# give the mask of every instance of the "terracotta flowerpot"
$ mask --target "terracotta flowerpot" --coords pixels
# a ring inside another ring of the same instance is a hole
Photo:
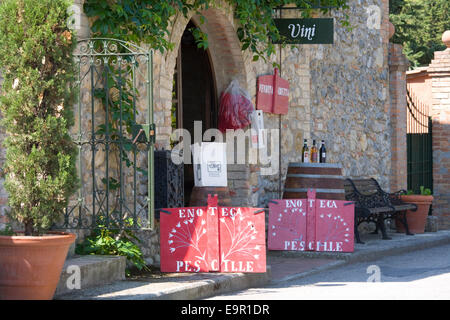
[[[48,300],[52,299],[59,281],[63,266],[70,246],[76,240],[76,235],[62,232],[48,232],[48,234],[41,236],[0,236],[0,300]]]
[[[406,217],[408,225],[410,232],[415,233],[424,233],[425,227],[430,206],[433,200],[433,196],[429,195],[400,195],[402,202],[417,204],[417,211],[407,210]],[[397,232],[405,232],[404,226],[400,221],[396,220],[396,226]]]

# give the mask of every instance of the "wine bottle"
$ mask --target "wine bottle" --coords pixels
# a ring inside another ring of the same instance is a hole
[[[307,163],[311,162],[310,161],[309,154],[309,149],[307,145],[307,139],[304,139],[304,145],[302,149],[302,162]]]
[[[318,150],[316,146],[316,140],[313,140],[313,144],[311,148],[311,163],[317,163],[318,161]]]
[[[321,146],[319,151],[320,159],[320,163],[326,163],[326,149],[325,144],[323,139],[321,142]]]

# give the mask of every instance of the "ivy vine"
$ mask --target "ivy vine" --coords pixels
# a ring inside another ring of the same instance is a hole
[[[92,19],[91,29],[94,35],[108,36],[136,43],[144,42],[154,49],[163,52],[173,49],[174,44],[169,41],[170,27],[170,22],[175,15],[180,13],[187,17],[190,11],[200,16],[200,23],[204,22],[204,18],[201,12],[216,4],[217,0],[172,0],[168,1],[152,0],[86,0],[84,6],[85,14]],[[250,49],[255,60],[269,57],[276,52],[272,40],[282,40],[273,20],[277,9],[290,4],[300,8],[303,17],[309,17],[314,10],[319,10],[324,13],[328,12],[332,9],[339,10],[348,9],[347,0],[225,0],[234,8],[235,17],[238,21],[237,35],[242,45],[242,50]],[[207,48],[208,44],[207,36],[199,30],[194,33],[199,47]],[[345,13],[345,18],[341,21],[343,26],[348,26],[348,17]]]

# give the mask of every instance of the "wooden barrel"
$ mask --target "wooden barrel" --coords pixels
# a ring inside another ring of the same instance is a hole
[[[207,206],[208,194],[211,194],[213,197],[216,193],[218,196],[218,206],[230,207],[232,206],[231,202],[231,198],[228,187],[199,187],[195,186],[192,190],[190,201],[189,205],[192,207]]]
[[[342,175],[342,166],[338,164],[328,163],[289,163],[283,197],[285,199],[290,199],[307,198],[307,190],[312,188],[316,190],[316,199],[324,199],[345,200],[344,179]]]

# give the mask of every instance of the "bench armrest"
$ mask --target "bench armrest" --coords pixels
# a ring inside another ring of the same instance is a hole
[[[404,204],[400,197],[402,195],[406,195],[407,193],[407,191],[402,189],[402,190],[397,191],[392,193],[389,193],[389,198],[390,202],[394,205]]]
[[[389,194],[393,196],[395,196],[406,195],[407,193],[407,191],[403,189],[397,191],[396,192],[390,193]]]

